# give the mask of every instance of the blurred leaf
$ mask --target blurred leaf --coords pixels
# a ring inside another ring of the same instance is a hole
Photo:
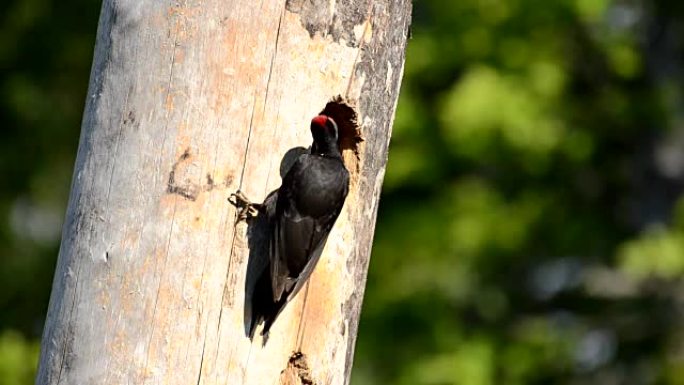
[[[680,232],[669,231],[664,229],[654,229],[647,232],[637,239],[626,242],[619,250],[619,257],[621,268],[626,272],[637,278],[646,278],[650,276],[654,276],[669,279],[681,276],[684,272],[684,233]]]
[[[527,79],[511,76],[504,76],[491,68],[479,66],[468,71],[446,99],[442,110],[441,121],[445,130],[444,134],[456,154],[474,159],[495,156],[499,144],[510,148],[530,166],[538,167],[559,144],[565,131],[563,122],[551,113],[553,105],[547,95],[543,97],[525,86]],[[558,92],[559,86],[554,86],[552,82],[560,82],[558,73],[554,71],[552,66],[540,65],[534,75],[545,76],[539,87],[546,93]]]
[[[8,330],[4,330],[0,335],[0,382],[4,385],[23,385],[33,383],[36,371],[37,362],[39,353],[39,346],[37,342],[27,342],[19,333]]]
[[[589,22],[598,22],[603,15],[604,15],[606,10],[609,5],[609,0],[574,0],[575,7],[577,12],[581,18]]]
[[[641,70],[641,60],[638,54],[634,48],[626,44],[620,44],[609,47],[608,52],[608,56],[610,60],[610,63],[616,73],[620,76],[627,78],[632,78],[638,74]]]
[[[530,199],[511,203],[507,203],[490,187],[480,180],[471,179],[462,181],[453,188],[453,200],[449,205],[453,210],[454,214],[450,228],[450,232],[452,243],[452,249],[459,257],[468,259],[490,250],[515,250],[525,243],[530,226],[534,220],[541,212],[541,202],[537,199]]]
[[[427,360],[417,362],[413,367],[413,372],[402,384],[426,384],[485,385],[495,384],[494,352],[492,344],[484,338],[475,338],[469,340],[461,341],[452,353],[447,353],[434,356]]]

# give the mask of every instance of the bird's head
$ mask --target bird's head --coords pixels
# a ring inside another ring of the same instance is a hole
[[[338,141],[338,126],[332,118],[326,115],[318,115],[311,120],[311,130],[314,141],[312,148],[312,153],[316,153],[321,155],[334,156],[340,156],[340,153]]]
[[[337,142],[338,136],[338,129],[337,125],[334,120],[330,117],[326,115],[318,115],[312,119],[311,124],[311,130],[314,141],[319,142],[328,141],[332,139],[332,141]]]

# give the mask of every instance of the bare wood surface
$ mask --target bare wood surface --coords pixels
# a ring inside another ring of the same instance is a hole
[[[37,384],[343,384],[348,382],[390,132],[400,85],[411,5],[409,0],[293,0],[289,1],[213,0],[200,1],[104,0],[102,7],[92,72],[70,198],[41,351]],[[280,160],[290,148],[311,144],[308,122],[334,95],[342,95],[356,107],[363,141],[358,146],[358,154],[345,150],[345,161],[352,174],[350,194],[309,284],[278,318],[265,345],[258,336],[251,343],[244,331],[244,292],[248,257],[247,224],[235,224],[236,209],[225,201],[229,194],[239,188],[256,201],[280,185]]]

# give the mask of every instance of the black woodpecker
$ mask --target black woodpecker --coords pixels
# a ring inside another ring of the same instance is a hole
[[[311,275],[319,259],[329,234],[342,209],[349,187],[349,173],[343,163],[338,138],[338,126],[333,119],[325,115],[319,115],[311,120],[311,130],[313,141],[310,152],[300,155],[283,178],[280,188],[269,194],[262,204],[253,204],[239,191],[232,195],[236,205],[243,206],[238,219],[256,215],[265,215],[269,230],[268,264],[257,280],[252,299],[252,313],[249,336],[253,337],[257,324],[263,321],[262,335],[266,336],[274,322],[287,303],[293,299]]]

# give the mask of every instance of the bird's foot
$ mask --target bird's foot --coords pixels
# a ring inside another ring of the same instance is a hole
[[[239,189],[237,191],[229,196],[228,201],[239,209],[238,214],[238,221],[243,220],[250,218],[256,217],[258,215],[261,205],[252,203]]]

